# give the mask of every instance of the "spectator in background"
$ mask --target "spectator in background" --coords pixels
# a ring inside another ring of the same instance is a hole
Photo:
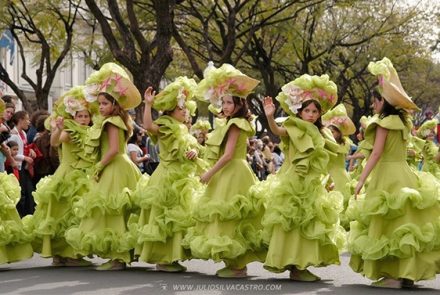
[[[45,120],[50,116],[46,114],[42,114],[36,119],[35,126],[37,132],[33,142],[41,152],[42,156],[35,159],[34,166],[34,170],[35,172],[33,180],[35,185],[37,184],[40,179],[46,176],[54,174],[54,173],[59,165],[58,149],[50,145],[50,132],[44,127]]]
[[[128,156],[139,168],[142,173],[146,171],[145,170],[144,163],[148,161],[149,160],[149,156],[146,152],[145,156],[144,153],[140,146],[142,141],[142,136],[143,138],[144,134],[141,130],[135,129],[133,132],[133,134],[128,141],[127,150]]]
[[[27,142],[31,143],[32,142],[33,142],[35,137],[37,133],[36,122],[38,118],[42,115],[44,115],[49,116],[49,115],[48,111],[44,110],[38,110],[34,112],[33,112],[30,117],[30,125],[26,133],[27,135]]]

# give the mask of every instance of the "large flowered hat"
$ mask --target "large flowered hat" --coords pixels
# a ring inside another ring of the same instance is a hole
[[[417,135],[418,137],[423,139],[427,137],[432,133],[435,132],[437,124],[438,124],[436,119],[431,119],[433,120],[428,120],[423,123],[418,129],[417,131]]]
[[[87,95],[86,98],[89,102],[96,101],[98,94],[102,92],[110,94],[119,104],[124,109],[126,110],[137,107],[141,102],[141,95],[139,91],[133,83],[125,70],[115,63],[106,63],[96,72],[92,73],[86,81],[86,86],[85,90]]]
[[[96,101],[90,102],[86,100],[85,86],[81,86],[83,85],[73,87],[62,95],[55,103],[54,112],[56,116],[60,116],[64,118],[73,118],[78,111],[82,111],[86,110],[92,115],[97,114],[98,110],[98,105]]]
[[[197,135],[202,132],[207,133],[211,129],[211,125],[209,121],[207,120],[200,119],[196,121],[196,123],[191,126],[191,133]]]
[[[259,81],[244,74],[233,66],[229,64],[223,64],[221,67],[217,68],[213,65],[213,62],[209,62],[207,67],[204,71],[204,78],[198,85],[196,93],[198,99],[209,102],[213,106],[209,109],[218,114],[221,110],[221,98],[227,95],[243,98],[247,97],[259,83]]]
[[[335,105],[337,101],[337,87],[335,83],[329,79],[329,75],[320,75],[322,76],[304,74],[303,75],[284,85],[281,89],[281,91],[276,98],[280,103],[284,111],[291,115],[296,115],[304,102],[310,100],[315,100],[319,102],[321,106],[323,114]]]
[[[373,75],[378,76],[379,85],[379,89],[383,97],[394,107],[409,110],[419,110],[419,109],[402,87],[399,77],[392,63],[388,58],[384,57],[381,61],[375,62],[369,62],[368,69]]]
[[[153,108],[160,111],[169,111],[173,110],[178,106],[181,108],[186,107],[190,112],[192,116],[195,114],[196,108],[196,102],[193,100],[197,85],[196,81],[194,79],[190,79],[184,76],[180,76],[175,79],[175,81],[169,84],[161,91],[156,95],[153,104]]]
[[[323,124],[327,126],[333,126],[337,128],[341,132],[343,136],[347,136],[355,133],[356,128],[352,120],[348,117],[346,109],[343,104],[340,104],[335,107],[327,112],[322,117]]]

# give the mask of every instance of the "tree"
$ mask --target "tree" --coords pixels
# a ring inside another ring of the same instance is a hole
[[[47,99],[56,74],[71,49],[71,45],[79,2],[71,0],[67,1],[32,2],[20,0],[22,1],[8,1],[4,8],[2,25],[10,30],[18,46],[20,61],[22,67],[21,72],[21,77],[31,86],[35,93],[37,108],[43,109],[47,109]],[[3,65],[0,64],[0,79],[6,83],[16,94],[22,102],[25,109],[31,111],[32,108],[30,104],[29,99],[14,81],[12,81]],[[34,77],[27,72],[28,57],[25,53],[32,49],[33,57],[31,64],[36,68]]]
[[[174,0],[162,0],[140,1],[127,0],[123,3],[115,0],[102,1],[99,6],[95,0],[85,0],[90,12],[100,25],[101,32],[114,59],[128,70],[132,74],[134,83],[142,93],[148,86],[152,86],[157,89],[162,78],[165,72],[173,58],[173,51],[171,46],[173,10],[176,4]]]

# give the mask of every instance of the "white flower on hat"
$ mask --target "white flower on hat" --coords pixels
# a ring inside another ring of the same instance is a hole
[[[98,84],[89,84],[91,85],[86,85],[84,89],[84,96],[87,102],[93,102],[97,100],[98,92],[99,94],[100,85]]]
[[[286,94],[289,98],[285,101],[292,113],[297,114],[302,105],[304,92],[302,89],[296,86],[291,84],[289,86],[288,84],[283,87],[282,88],[282,92]]]
[[[81,111],[86,109],[84,105],[82,105],[80,101],[77,99],[71,96],[66,96],[65,98],[64,96],[63,103],[64,103],[66,112],[67,112],[73,116],[75,116],[76,112]]]
[[[177,97],[177,106],[180,108],[184,108],[186,100],[187,94],[184,87],[181,87],[178,92]]]

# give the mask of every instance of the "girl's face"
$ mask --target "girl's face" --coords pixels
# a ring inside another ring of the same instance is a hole
[[[15,111],[14,108],[6,108],[3,115],[3,119],[6,121],[9,121],[12,117]]]
[[[340,140],[342,136],[341,132],[336,128],[332,127],[334,128],[330,128],[331,131],[335,140]]]
[[[304,120],[314,124],[319,118],[320,116],[321,115],[319,110],[314,103],[310,103],[307,107],[303,108],[303,109],[299,114],[300,118]]]
[[[18,154],[19,148],[18,146],[14,146],[10,148],[11,156],[14,157]]]
[[[379,114],[382,109],[384,104],[384,99],[380,100],[375,97],[373,100],[373,105],[372,103],[373,111],[375,114]]]
[[[176,107],[171,113],[171,114],[169,115],[178,121],[182,123],[184,123],[187,119],[188,115],[187,110],[185,107],[181,108],[177,106]]]
[[[17,127],[23,130],[27,130],[30,124],[30,121],[29,116],[27,113],[23,119],[19,119],[18,124],[17,122]]]
[[[222,110],[223,112],[226,117],[231,117],[238,111],[240,107],[235,105],[232,96],[228,95],[222,98]]]
[[[75,115],[74,120],[78,123],[82,125],[88,126],[90,124],[91,120],[91,118],[89,112],[86,110],[82,110],[84,111],[77,111]]]
[[[113,113],[114,107],[113,103],[109,100],[103,95],[99,95],[98,97],[99,109],[100,114],[105,117],[109,116]]]

